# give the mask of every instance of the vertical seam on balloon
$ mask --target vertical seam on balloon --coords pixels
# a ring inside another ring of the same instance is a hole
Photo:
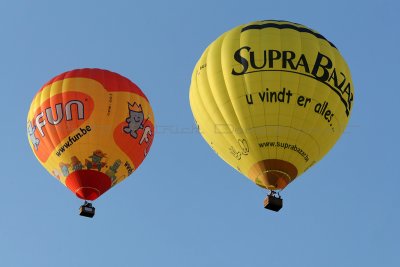
[[[311,99],[315,99],[316,88],[319,82],[320,81],[313,81],[314,85],[311,97]],[[317,145],[318,151],[318,156],[315,158],[321,158],[320,151],[320,145],[318,141],[310,134],[310,135]],[[305,122],[306,122],[308,117],[314,113],[311,111],[309,112],[307,112],[305,117],[302,122],[302,126],[304,126]],[[319,39],[318,39],[313,42],[317,41],[318,47],[318,51],[322,50],[321,49],[321,45],[320,47]],[[315,119],[311,129],[312,130],[314,131],[315,126],[317,123]],[[304,172],[304,168],[303,170],[299,170],[299,175]],[[298,136],[295,142],[297,143],[300,136]],[[315,160],[316,163],[319,160]],[[308,155],[309,153],[308,151],[308,153],[306,152]],[[303,127],[299,127],[302,128],[303,130]],[[294,155],[293,153],[293,155],[292,158]]]
[[[337,48],[337,53],[341,58],[341,64],[344,68],[348,70],[349,76],[347,79],[350,78],[351,83],[353,90],[353,92],[350,92],[354,94],[354,87],[353,83],[351,79],[351,75],[350,68],[348,67],[346,62],[338,49]],[[341,121],[336,118],[335,119],[335,120],[339,126],[341,131],[340,130],[341,134],[344,133],[346,127],[349,122],[352,108],[352,106],[350,110],[349,108],[349,115],[347,118],[347,119],[346,123],[342,126]],[[337,107],[340,103],[340,101],[337,101]]]
[[[54,150],[52,154],[53,154],[56,152],[57,148],[61,143],[62,140],[61,139],[58,129],[58,127],[54,126],[55,131],[57,136],[58,141],[59,140],[58,144],[54,143],[52,138],[51,141],[53,142]],[[50,107],[53,107],[51,93],[53,90],[54,81],[48,86],[50,86],[49,95],[49,103]],[[62,79],[57,82],[60,82],[61,84],[61,88],[60,93],[63,97],[63,88],[64,76]],[[61,158],[63,157],[60,157],[58,161],[58,163],[61,163]],[[63,115],[61,116],[64,116],[64,110],[62,112]],[[59,165],[58,168],[60,168],[61,169]],[[61,102],[65,103],[64,101]],[[64,176],[63,173],[62,175]],[[62,108],[64,109],[64,107]],[[53,114],[53,111],[52,112]],[[66,179],[66,176],[65,177]]]
[[[63,97],[64,99],[64,86],[65,76],[62,81],[63,82],[62,89]],[[78,144],[75,145],[79,148],[79,149],[80,154],[82,150],[82,146]],[[81,77],[78,75],[76,78],[79,80]],[[77,71],[78,72],[80,71],[81,72],[83,71],[82,69]],[[72,128],[76,128],[75,131],[76,131],[78,127],[74,127]],[[65,103],[67,102],[63,99],[63,102]],[[74,172],[73,168],[71,172],[71,173]],[[77,126],[80,123],[76,123]],[[76,91],[74,93],[76,96]],[[73,132],[69,133],[70,134]],[[74,156],[76,155],[71,155]]]
[[[206,71],[207,79],[206,79],[209,91],[213,97],[212,98],[213,102],[215,105],[216,109],[219,113],[220,117],[226,125],[228,125],[227,122],[218,106],[214,96],[214,93],[210,84],[209,73],[210,72]],[[203,102],[202,94],[200,94],[200,90],[197,88],[199,88],[197,85],[197,76],[196,78],[196,87],[200,101],[202,105],[204,110],[207,114],[211,121],[213,122],[214,126],[216,125],[214,120],[213,119],[214,117],[207,111],[209,110],[205,108],[206,106],[204,100]],[[224,139],[227,143],[228,145],[232,145],[231,141],[223,134],[222,135]],[[208,62],[209,52],[207,52],[206,57],[206,62]]]
[[[115,108],[111,108],[112,112],[109,117],[112,117],[112,119],[108,118],[110,122],[110,127],[112,127],[111,134],[111,140],[116,143],[116,141],[114,138],[114,132],[116,129],[112,125],[111,121],[116,122],[116,127],[118,126],[117,115],[115,111]],[[110,92],[105,88],[108,93],[112,95],[112,102],[110,103],[111,107],[114,106],[114,103],[118,103],[117,99],[115,99],[119,96],[118,92],[119,90],[118,90],[116,94],[114,91]],[[120,181],[119,177],[116,178],[114,184],[110,176],[111,182],[111,186],[110,188],[114,187],[116,185],[123,180],[123,179]],[[123,155],[125,155],[127,160],[131,161],[131,160],[127,154],[117,145],[118,149],[121,153]],[[119,89],[120,85],[119,81],[117,84],[118,88]],[[136,165],[135,168],[132,172],[136,171]],[[133,162],[131,162],[132,166],[134,165]],[[128,172],[126,176],[125,178],[128,177]],[[113,75],[114,79],[115,78],[117,77]],[[125,109],[126,111],[126,107],[125,105]],[[128,100],[129,102],[129,97]]]
[[[323,145],[324,150],[322,150],[322,156],[321,153],[321,149],[319,146],[319,155],[321,158],[330,150],[325,148],[327,146]],[[332,90],[328,90],[328,92],[325,97],[325,99],[329,99],[333,92]],[[332,51],[330,48],[328,51],[330,55],[329,55],[331,59],[333,58],[332,55]],[[318,137],[325,134],[322,130],[318,135],[317,137]],[[321,47],[322,40],[317,39],[319,40],[318,41],[319,47]],[[332,62],[333,66],[335,66],[334,62]],[[329,127],[325,127],[325,129],[329,129]],[[316,121],[314,125],[318,123]],[[318,145],[320,146],[319,142]],[[319,138],[315,139],[318,140],[318,139]]]
[[[230,103],[231,106],[237,121],[239,126],[240,126],[242,132],[246,139],[249,140],[251,139],[246,133],[248,129],[243,129],[243,124],[239,118],[238,113],[235,108],[235,105],[233,104],[233,100],[236,100],[232,98],[228,103]],[[225,73],[221,66],[222,75],[224,84],[225,84],[225,89],[228,96],[231,97],[230,90],[229,90],[227,85]],[[226,40],[225,38],[221,40],[221,49],[220,49],[222,52],[222,47],[225,40]],[[220,53],[220,60],[222,64],[222,53]],[[257,158],[257,154],[256,154],[251,158]],[[240,46],[240,42],[241,38],[239,36],[239,48]],[[236,135],[235,136],[236,141],[238,139]]]
[[[83,144],[80,144],[76,146],[79,147],[79,154],[81,155],[85,155],[84,150],[85,152],[85,147],[84,149]],[[83,158],[77,160],[80,160],[78,161],[82,160],[81,164],[84,165],[84,162],[86,158],[82,159]],[[85,113],[87,110],[87,106],[84,110],[84,116],[86,115]],[[82,72],[86,70],[84,69],[79,70]],[[89,138],[90,138],[90,134],[89,136],[86,137]],[[78,78],[82,78],[78,76],[77,78],[80,79]],[[92,112],[93,114],[93,111]],[[86,144],[85,145],[86,147]],[[82,167],[83,169],[83,166]]]
[[[142,161],[138,160],[138,152],[140,151],[135,151],[133,146],[129,144],[127,144],[128,148],[128,152],[125,152],[119,148],[121,152],[121,154],[126,156],[126,157],[131,163],[133,167],[132,169],[133,169],[131,174],[137,170],[140,165],[141,165]],[[117,89],[118,90],[112,92],[113,96],[113,103],[118,103],[114,97],[114,96],[118,97],[121,93],[121,88],[124,84],[125,80],[122,80],[120,76],[113,75],[112,80],[113,78],[113,84]],[[123,103],[125,112],[126,112],[128,106],[128,102],[129,104],[132,98],[134,103],[137,101],[137,94],[134,94],[136,93],[129,91],[123,92],[128,95],[126,102],[127,103]],[[119,117],[117,120],[117,115],[115,111],[115,108],[113,112],[112,118],[113,117],[112,121],[117,122],[115,121],[120,121]],[[126,178],[128,177],[128,173],[124,178],[124,179],[121,180],[117,177],[116,182],[112,187],[121,182]],[[115,128],[113,128],[112,131],[112,139],[115,143],[116,142],[114,139],[114,134]],[[134,159],[130,158],[129,154],[134,154],[133,158]],[[137,165],[134,163],[138,161]],[[128,116],[130,116],[129,112],[128,111]],[[116,123],[117,127],[119,123]],[[114,163],[110,161],[110,164]],[[133,176],[134,179],[137,176]],[[120,131],[123,131],[123,127],[122,130]],[[137,140],[136,138],[135,141]]]
[[[87,152],[87,144],[85,141],[85,146],[84,148],[82,143],[82,145],[79,145],[79,151],[80,155],[85,155]],[[85,163],[86,157],[81,159],[82,160],[81,164],[83,165],[82,167],[82,169]],[[89,138],[86,140],[91,140],[91,136],[90,134],[86,137]],[[95,113],[93,109],[91,114]],[[95,104],[96,103],[93,103],[93,107]],[[87,109],[88,108],[85,108],[85,112]],[[89,119],[88,117],[87,120]],[[87,124],[88,126],[88,123]]]
[[[215,101],[214,93],[210,85],[209,77],[209,73],[210,72],[206,71],[207,79],[205,79],[207,83],[209,91],[213,97],[211,98],[214,102],[216,109],[219,113],[220,117],[225,124],[228,125],[226,120],[217,104],[216,99]],[[202,96],[200,93],[199,88],[197,85],[197,76],[195,80],[196,82],[196,90],[198,94],[199,98],[199,102],[203,105],[203,109],[213,123],[215,128],[216,123],[213,118],[208,111],[209,110],[205,108],[206,106],[204,103]],[[231,145],[232,147],[232,142],[225,134],[221,134],[227,145]],[[221,147],[221,155],[223,153],[225,156],[225,152],[222,152],[223,150],[224,149],[228,150],[230,148],[225,148],[221,145],[218,146]],[[207,51],[206,57],[205,61],[208,62],[208,57],[209,51]],[[228,161],[229,160],[230,162],[229,158],[225,159]],[[211,48],[208,49],[211,50]]]
[[[47,108],[51,108],[52,106],[52,101],[51,94],[53,83],[51,83],[49,89],[50,90],[47,90],[45,99],[48,100],[49,100],[49,107]],[[47,136],[49,139],[51,144],[54,148],[53,151],[57,146],[56,142],[54,142],[54,139],[52,135],[51,135],[48,131]],[[43,118],[46,117],[47,117],[46,110],[46,109],[43,110],[44,107],[41,103],[41,112],[43,112]],[[54,127],[55,130],[57,135],[58,135],[58,132],[56,127]],[[47,119],[46,126],[49,127],[49,123]]]
[[[155,120],[153,110],[151,107],[149,98],[145,97],[143,97],[133,92],[131,93],[136,95],[134,96],[140,99],[143,99],[144,102],[146,102],[148,107],[147,114],[148,115],[144,114],[144,121],[146,121],[148,119],[153,126],[153,131],[151,137],[150,146],[146,146],[149,147],[145,149],[146,153],[146,155],[145,156],[143,151],[143,157],[138,166],[139,167],[144,161],[144,160],[147,156],[150,150],[154,140],[155,130]],[[144,128],[143,129],[143,133],[144,133],[145,127],[143,124]]]
[[[346,127],[349,121],[351,113],[351,110],[349,110],[349,116],[346,123],[342,126],[341,121],[337,119],[337,117],[334,118],[334,119],[339,127],[340,127],[340,130],[341,134],[339,136],[343,133],[344,133]],[[336,53],[341,57],[342,64],[341,65],[346,69],[348,69],[349,73],[349,77],[351,81],[351,75],[350,70],[342,56],[339,50],[337,49]],[[341,105],[341,101],[337,101],[336,105],[335,107],[339,106],[340,103]],[[337,139],[336,141],[338,141]],[[336,60],[336,57],[335,58]]]
[[[265,137],[267,137],[269,132],[268,129],[267,116],[268,112],[266,112],[266,109],[268,109],[268,105],[267,105],[263,103],[264,122],[265,133]],[[261,156],[262,154],[263,156],[262,148],[258,145],[260,142],[257,136],[257,146]],[[268,159],[272,158],[271,155],[271,150],[269,149],[264,149],[264,151],[266,151],[268,155],[267,156]],[[260,72],[261,80],[261,85],[265,84],[264,83],[263,75]],[[261,34],[259,34],[260,36],[260,47],[262,47],[261,44],[262,41]],[[268,78],[266,84],[268,87]],[[262,88],[261,89],[265,90],[268,88]],[[266,35],[267,37],[269,36],[267,35]],[[265,138],[264,141],[266,140]],[[276,159],[276,154],[275,157]],[[266,58],[265,60],[267,60]],[[267,95],[267,92],[266,93]]]
[[[263,104],[263,109],[264,119],[263,117],[264,122],[265,136],[268,136],[267,117],[266,109],[267,105]],[[260,142],[258,135],[254,135],[256,136],[257,144],[257,148],[259,152],[259,155],[263,156],[261,157],[265,159],[263,151],[259,145],[258,145]],[[264,149],[265,152],[266,150],[267,158],[271,158],[269,149]],[[261,80],[261,86],[265,85],[264,84],[263,76],[264,75],[260,74]],[[262,47],[262,36],[263,35],[259,34],[260,38],[260,47]],[[265,91],[265,87],[260,89],[264,89]],[[264,140],[265,142],[265,139]]]
[[[64,103],[64,107],[67,102],[65,98],[65,93],[64,95],[66,76],[65,78],[67,72],[65,72],[63,76],[65,76],[60,80],[61,84],[61,88],[60,92],[62,97],[62,103]],[[56,130],[58,138],[60,141],[59,145],[62,144],[63,139],[61,139],[61,135],[59,134],[58,127],[54,127]],[[61,157],[60,160],[65,156],[70,156],[71,151],[66,150]],[[65,120],[66,122],[67,132],[66,130],[67,136],[63,138],[65,139],[70,134],[68,130],[68,122],[69,121]],[[70,172],[70,169],[68,173],[72,173],[73,171]],[[63,114],[66,115],[65,113],[63,110]],[[67,177],[68,176],[64,177],[67,178]],[[69,169],[69,167],[67,168]],[[66,182],[66,179],[65,180]]]
[[[276,141],[278,143],[280,135],[281,126],[280,126],[281,107],[281,103],[278,103],[278,120],[277,125],[279,125],[277,128]],[[285,30],[279,30],[280,52],[281,51],[283,51],[282,38],[282,32]],[[278,90],[282,90],[282,71],[279,71],[279,86]],[[275,151],[275,159],[278,159],[278,148],[276,148]],[[282,159],[284,159],[285,151],[284,152],[282,155]]]
[[[247,84],[248,85],[246,77],[247,77],[246,75],[242,75],[242,82],[244,86],[243,85],[246,94],[245,96],[246,98],[249,93],[248,88]],[[255,124],[253,120],[252,116],[250,116],[251,122],[251,129],[253,129]],[[240,33],[239,38],[239,45],[238,47],[240,48],[242,43],[241,40],[242,33]],[[252,115],[251,109],[250,108],[248,104],[247,107],[250,115]],[[262,83],[262,75],[260,75],[261,79],[261,85]],[[255,138],[256,139],[258,140],[258,138],[256,135]],[[260,154],[262,154],[261,152],[260,150]],[[265,114],[265,109],[264,112]],[[260,39],[261,41],[261,38]]]
[[[249,130],[253,128],[254,124],[252,117],[250,116],[251,120],[251,125],[252,127],[247,129],[243,129],[242,123],[240,121],[236,111],[232,103],[232,98],[229,102],[231,103],[232,109],[234,111],[238,124],[242,130],[243,134],[247,139],[249,142],[249,139],[245,133]],[[242,86],[245,92],[244,98],[245,97],[247,97],[248,92],[248,88],[245,75],[242,75],[241,79],[242,83]],[[229,90],[226,82],[225,73],[222,67],[221,68],[222,76],[223,78],[227,94],[230,98]],[[240,31],[239,34],[239,43],[238,48],[242,47],[241,46],[242,33]],[[225,43],[225,39],[224,38],[221,43],[221,50],[222,52],[222,48],[224,41]],[[220,56],[220,60],[222,64],[222,58],[223,56],[221,52]],[[248,108],[249,115],[250,115],[252,114],[249,107]],[[236,143],[238,138],[235,135]],[[251,155],[250,153],[249,156]]]
[[[65,81],[66,77],[67,72],[65,72],[61,74],[62,78],[56,81],[61,83],[60,88],[60,93],[62,96],[63,99],[64,79]],[[57,162],[58,162],[58,168],[59,168],[61,173],[59,174],[64,177],[63,178],[64,183],[62,183],[65,187],[66,185],[66,179],[68,175],[66,176],[62,173],[61,169],[60,164],[62,161],[63,156],[60,155],[60,157]],[[61,145],[61,141],[62,141],[58,132],[58,131],[57,127],[54,127],[56,130],[57,135],[60,142],[57,146],[55,144],[54,148],[55,150],[60,143]],[[53,81],[50,85],[50,93],[52,90],[52,88],[54,84],[54,82]],[[62,100],[63,104],[65,102],[64,99]],[[65,155],[64,152],[63,155]],[[64,110],[63,113],[64,115]],[[60,180],[61,182],[61,179]]]
[[[201,110],[202,110],[212,122],[212,123],[215,127],[215,123],[213,119],[211,118],[213,118],[205,107],[205,105],[201,95],[198,88],[199,88],[197,84],[197,77],[195,80],[196,86],[193,92],[195,94],[199,97],[196,98],[198,99],[197,101],[201,106],[202,107],[198,109]],[[217,147],[221,149],[221,156],[226,154],[225,153],[225,152],[222,150],[227,149],[222,145],[217,142],[218,143],[216,143],[212,145],[210,143],[211,148],[219,155],[216,148]],[[223,135],[222,135],[224,142],[224,144],[230,145],[232,143]],[[207,141],[205,142],[210,141],[212,144],[212,141],[205,138],[204,134],[201,133],[202,131],[200,128],[200,134],[202,134],[203,138]],[[199,118],[197,118],[197,123],[199,123]],[[209,137],[213,134],[209,135],[207,133],[207,137]],[[221,117],[225,123],[226,123],[223,118],[221,114]],[[193,106],[197,106],[199,105],[195,105]],[[218,112],[220,112],[219,109]],[[208,84],[208,79],[207,82]],[[195,107],[194,110],[196,109]]]
[[[110,79],[115,79],[115,75],[108,75],[109,74],[106,70],[100,70],[101,74],[100,78],[101,80],[102,87],[106,93],[108,88],[105,88],[106,81],[108,77],[112,78]],[[105,126],[104,125],[106,117],[104,114],[99,114],[101,119],[99,120],[100,124],[98,124],[100,128]],[[110,154],[110,150],[105,152],[103,147],[101,147],[101,152],[106,154],[105,158],[107,159],[104,167],[106,167],[108,163]],[[95,151],[96,150],[100,149],[100,143],[99,139],[96,139],[95,147]],[[91,79],[94,80],[96,75],[93,73],[98,70],[90,69]],[[101,172],[105,174],[105,170],[101,170],[98,172]],[[103,135],[104,131],[97,130]],[[100,92],[99,90],[95,90],[98,91],[97,96],[99,96]],[[106,76],[107,74],[108,76],[107,78]],[[100,111],[101,110],[97,111],[100,112]]]
[[[210,83],[210,76],[208,70],[206,73],[207,77],[206,81],[208,86],[207,86],[209,90],[207,90],[211,93],[212,97],[212,100],[215,105],[216,108],[215,108],[218,112],[220,116],[219,117],[223,120],[222,122],[226,125],[228,125],[227,121],[220,109],[216,100],[214,92]],[[200,98],[202,104],[204,108],[204,110],[208,115],[209,119],[210,118],[214,125],[215,126],[216,124],[213,118],[206,107],[205,103],[200,92],[200,90],[198,90],[198,94]],[[223,134],[222,135],[224,139],[227,143],[228,145],[232,145],[232,143],[230,139],[228,139],[228,137]],[[206,55],[206,62],[208,62],[209,54],[209,50]],[[197,78],[196,80],[196,85],[197,83]],[[211,49],[212,48],[208,49],[211,50]],[[198,86],[195,87],[198,88]]]
[[[53,136],[51,135],[49,135],[52,143],[54,147],[54,151],[57,148],[61,142],[62,141],[59,134],[58,127],[54,126],[55,127],[51,127],[55,130],[57,139],[53,138]],[[52,96],[53,87],[54,83],[52,83],[50,87],[48,98],[49,102],[49,108],[51,108],[52,115],[53,117],[53,102],[54,98],[53,98],[56,94]],[[60,82],[63,84],[64,79]],[[62,92],[62,88],[61,91],[61,95],[63,96]],[[61,101],[64,103],[65,103],[65,101]],[[47,113],[46,116],[47,118]],[[59,142],[54,142],[57,141]],[[53,150],[53,154],[54,152]],[[63,112],[64,114],[64,111]],[[47,121],[48,123],[48,120]]]
[[[337,60],[334,52],[331,51],[333,50],[329,50],[330,54],[331,55],[329,55],[332,61],[333,66],[336,66],[336,60]],[[329,92],[326,97],[326,99],[330,99],[332,95],[335,97],[335,98],[339,96],[331,90],[329,90]],[[336,140],[333,140],[333,142],[330,147],[334,147],[333,146],[339,139],[340,138],[336,138]],[[339,137],[340,137],[341,133],[339,131],[339,135],[338,133],[333,134],[335,135]],[[336,101],[336,103],[335,107],[337,107],[339,103],[341,103],[340,101]],[[317,136],[319,137],[325,133],[323,133],[322,132]],[[328,149],[324,149],[327,151],[325,152],[326,154],[329,150],[329,146]],[[340,55],[340,54],[339,50],[335,51]],[[339,120],[337,120],[337,121],[339,125]],[[342,133],[344,130],[344,128],[340,128],[343,129]],[[329,127],[326,128],[329,129]]]
[[[286,130],[285,139],[284,137],[285,143],[288,143],[290,128],[293,118],[293,110],[292,108],[291,119],[289,126],[289,129]],[[284,150],[283,153],[282,159],[287,161],[290,162],[289,159],[290,155],[289,151]],[[282,75],[281,73],[280,84],[280,91],[282,88]],[[281,45],[282,43],[282,37],[281,38]],[[281,30],[281,34],[282,36],[282,31]],[[282,47],[281,50],[282,51],[283,51]],[[295,77],[297,78],[297,74]],[[299,33],[298,31],[295,32]],[[299,38],[300,40],[302,39],[300,38]],[[291,88],[287,89],[290,90],[290,89]],[[279,122],[278,123],[279,125]]]
[[[56,147],[50,134],[48,132],[47,135],[44,137],[48,138],[49,142],[42,142],[47,145],[46,146],[47,150],[49,154],[45,163],[48,167],[53,166],[54,169],[54,166],[55,162],[53,163],[50,161],[49,163],[49,159],[54,152],[54,151]],[[42,91],[40,95],[39,107],[42,114],[43,113],[44,114],[42,118],[43,118],[43,121],[46,114],[44,109],[43,111],[43,102],[47,99],[49,99],[49,104],[50,102],[50,96],[51,88],[52,84],[50,84],[48,88],[48,90]],[[51,149],[51,147],[52,146],[55,148]],[[46,95],[47,93],[48,95],[48,96]]]
[[[134,153],[134,159],[137,163],[138,161],[137,165],[133,166],[135,167],[134,171],[136,171],[139,166],[141,165],[142,161],[138,160],[140,159],[139,153]],[[135,103],[139,102],[139,96],[136,94],[132,93],[133,94],[132,96],[134,100]],[[135,141],[140,141],[139,132],[136,140],[135,138]],[[143,121],[147,120],[146,119],[144,111],[143,112]],[[133,145],[130,149],[131,151],[135,151],[133,147]],[[128,92],[130,93],[132,92]],[[144,130],[143,128],[142,130]]]
[[[142,161],[137,161],[138,158],[138,154],[137,153],[133,153],[134,155],[132,160],[127,154],[127,156],[130,160],[133,166],[133,171],[132,173],[136,171],[140,165]],[[135,95],[133,92],[127,92],[128,94],[132,93],[132,97],[133,98],[128,97],[128,103],[132,98],[133,100],[133,102],[136,102],[138,97],[136,93]],[[131,153],[131,151],[135,152],[135,151],[133,146],[129,146],[128,154],[129,153]],[[135,164],[136,160],[137,162],[139,162],[136,166]],[[128,113],[128,118],[130,115],[128,111]],[[136,137],[139,138],[139,135]],[[126,112],[126,108],[125,106],[125,110]],[[143,111],[143,115],[145,115],[144,113]],[[126,154],[125,152],[122,153]],[[125,104],[127,104],[126,102]]]
[[[313,137],[318,145],[318,158],[321,159],[329,150],[330,149],[325,149],[321,151],[321,145],[318,141],[317,143],[318,138]],[[321,43],[323,43],[323,40],[317,39],[317,41],[319,48],[319,52],[321,52]],[[328,92],[325,97],[325,99],[329,99],[329,97],[333,92],[332,90],[328,90]],[[317,125],[317,123],[318,119],[316,120],[314,120],[313,129],[315,129],[315,125]],[[319,135],[318,136],[318,137],[321,136],[323,131],[321,130]],[[331,54],[332,49],[328,49],[329,53]],[[318,81],[316,81],[315,85],[316,84],[321,83]],[[313,97],[314,97],[316,89],[314,92]],[[323,148],[326,146],[322,146]],[[328,129],[328,127],[325,128]],[[324,87],[324,84],[323,85]]]
[[[108,88],[104,88],[106,79],[105,75],[106,75],[105,71],[103,70],[100,71],[101,74],[99,78],[101,80],[100,82],[105,91]],[[106,153],[103,148],[102,146],[100,149],[99,139],[101,138],[97,138],[93,141],[95,141],[95,150],[101,150],[101,152],[107,154],[105,155],[109,156],[109,153]],[[103,114],[99,114],[101,115],[96,117],[99,118],[100,118],[98,126],[101,129],[104,125],[104,116],[100,116]],[[95,80],[96,81],[95,77],[97,78],[95,74],[93,69],[91,69],[89,70],[90,74],[89,76],[91,80]],[[100,93],[98,90],[94,91],[97,96],[98,97]],[[98,130],[97,131],[101,132],[101,136],[102,135],[104,131]],[[104,173],[104,171],[100,171],[102,170],[98,171]],[[101,112],[99,109],[97,112]],[[100,161],[100,167],[101,165],[101,159]],[[97,91],[99,92],[96,93],[96,92]],[[92,153],[95,151],[91,152]],[[107,161],[108,163],[108,158]]]
[[[134,165],[134,169],[133,172],[137,170],[142,163],[144,161],[140,160],[141,156],[139,156],[139,153],[134,153],[134,161],[137,162],[137,165]],[[133,101],[137,103],[141,97],[135,93],[133,92],[128,92],[128,94],[132,94]],[[143,109],[143,121],[147,120],[146,119],[146,115]],[[135,138],[135,140],[139,142],[140,140],[139,133],[136,140]],[[132,151],[136,152],[134,149],[133,145],[131,148],[130,146],[130,151]],[[145,98],[142,99],[146,100]],[[135,163],[133,162],[132,162],[133,164]],[[144,130],[143,128],[142,130]],[[129,117],[129,114],[128,115]]]
[[[290,136],[289,132],[291,129],[296,129],[292,127],[292,124],[295,117],[295,108],[292,109],[290,124],[289,125],[290,130],[289,129],[286,139],[286,143],[288,143],[289,137]],[[298,32],[300,47],[299,51],[302,53],[303,49],[303,41],[301,32],[298,31]],[[298,81],[296,93],[297,97],[299,94],[300,82],[302,78],[303,77],[298,77]],[[294,154],[295,153],[289,153],[289,150],[288,153],[288,160],[290,163],[293,158]],[[296,139],[297,140],[298,136]]]

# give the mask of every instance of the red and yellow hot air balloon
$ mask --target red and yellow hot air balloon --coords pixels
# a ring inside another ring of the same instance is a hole
[[[27,130],[29,142],[33,152],[39,161],[49,173],[55,177],[81,199],[93,201],[103,194],[112,187],[122,181],[138,168],[149,152],[154,136],[154,116],[148,99],[138,86],[126,78],[116,73],[99,69],[76,69],[56,76],[44,85],[35,96],[31,104],[27,119]],[[85,208],[90,211],[90,204]]]
[[[319,161],[333,146],[344,131],[349,120],[352,107],[354,91],[349,68],[336,46],[319,33],[303,25],[286,21],[265,20],[241,25],[223,34],[206,48],[195,67],[192,75],[189,99],[192,111],[203,137],[222,159],[258,185],[272,191],[272,196],[267,198],[266,207],[277,211],[281,206],[281,198],[274,198],[274,190],[281,190]],[[271,201],[276,201],[276,205],[270,205]]]

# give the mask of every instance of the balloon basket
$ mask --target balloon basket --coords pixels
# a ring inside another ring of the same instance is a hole
[[[269,194],[264,200],[264,208],[267,209],[277,212],[282,208],[283,204],[283,200],[279,195],[277,196],[274,195],[274,193]]]
[[[85,203],[80,207],[79,211],[80,211],[79,215],[82,216],[92,218],[95,214],[95,209],[92,205],[92,204],[85,201]]]

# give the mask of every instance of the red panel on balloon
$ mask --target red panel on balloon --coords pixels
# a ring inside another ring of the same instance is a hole
[[[66,179],[66,186],[80,198],[86,200],[90,200],[92,201],[96,199],[106,191],[111,188],[111,179],[104,173],[92,170],[79,170],[70,174]]]

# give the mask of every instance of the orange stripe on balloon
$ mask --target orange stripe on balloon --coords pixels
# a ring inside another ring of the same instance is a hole
[[[113,72],[107,70],[97,69],[90,69],[79,69],[65,72],[55,77],[46,83],[39,91],[39,93],[46,87],[50,85],[55,82],[65,79],[70,78],[86,78],[94,80],[102,84],[105,89],[110,92],[132,92],[139,95],[143,97],[147,100],[146,96],[144,94],[138,86],[128,79],[123,76]]]

